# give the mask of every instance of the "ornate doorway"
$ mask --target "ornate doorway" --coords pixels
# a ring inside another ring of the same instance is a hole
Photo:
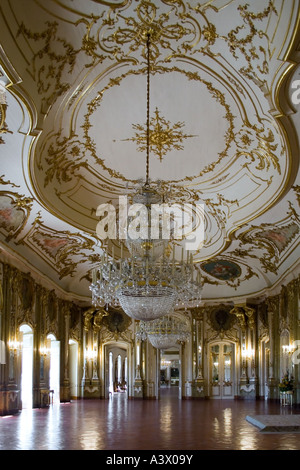
[[[125,344],[119,343],[111,343],[106,345],[105,346],[105,369],[104,373],[105,379],[105,398],[112,396],[116,393],[120,393],[125,392],[127,397],[128,387],[128,349]]]
[[[33,404],[33,351],[34,353],[33,344],[34,340],[33,336],[33,332],[32,328],[28,325],[23,325],[20,327],[20,331],[22,334],[22,362],[21,385],[21,391],[22,409],[32,408]]]
[[[234,398],[234,373],[235,365],[234,360],[235,344],[228,342],[221,342],[210,345],[210,378],[209,382],[210,386],[210,398],[226,399],[230,399]]]

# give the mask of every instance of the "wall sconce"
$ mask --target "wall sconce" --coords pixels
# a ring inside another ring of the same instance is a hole
[[[44,357],[46,357],[49,353],[50,355],[50,350],[45,346],[43,347],[41,347],[40,350],[40,355]]]
[[[283,353],[284,354],[288,355],[292,353],[294,349],[293,345],[282,345],[282,349]]]
[[[171,361],[167,360],[161,360],[161,366],[166,366],[167,367],[171,365]]]
[[[88,360],[94,360],[97,356],[97,351],[94,349],[89,349],[87,348],[85,352],[85,358]]]
[[[13,341],[9,341],[8,344],[10,350],[15,352],[21,349],[22,347],[22,343],[21,343],[16,340],[11,340]]]
[[[243,349],[242,352],[242,357],[245,359],[253,359],[254,357],[254,349],[247,348],[249,349]]]

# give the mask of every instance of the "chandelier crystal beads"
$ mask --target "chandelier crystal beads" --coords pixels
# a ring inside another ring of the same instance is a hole
[[[136,337],[141,340],[149,340],[153,347],[157,349],[167,349],[178,346],[178,344],[188,341],[190,337],[190,333],[187,324],[175,317],[170,315],[156,320],[145,322],[141,321],[139,325],[139,329]]]
[[[178,262],[163,256],[157,260],[153,260],[149,257],[122,258],[118,260],[105,256],[98,268],[93,271],[93,281],[91,287],[93,305],[102,307],[106,305],[120,306],[128,316],[137,320],[149,321],[166,315],[175,309],[199,305],[201,300],[201,285],[199,273],[196,273],[191,256],[189,261],[185,260]]]
[[[151,32],[149,31],[146,38],[147,42],[147,140],[146,173],[145,181],[132,196],[133,204],[142,205],[144,210],[143,215],[139,221],[141,231],[143,236],[134,237],[122,234],[122,239],[126,240],[126,246],[129,251],[129,257],[123,257],[123,247],[121,243],[121,257],[116,261],[113,255],[109,257],[106,252],[97,268],[93,270],[92,283],[90,287],[92,294],[92,301],[95,306],[121,306],[127,315],[136,320],[149,321],[165,316],[175,309],[190,306],[198,306],[201,300],[201,284],[200,274],[194,267],[192,255],[188,254],[185,260],[175,261],[175,248],[173,244],[173,260],[167,255],[172,236],[168,240],[164,237],[153,237],[149,231],[153,208],[156,204],[165,203],[165,194],[161,194],[156,183],[155,187],[150,183],[149,174],[149,106],[150,84],[150,40]],[[119,224],[119,233],[123,231],[122,224]],[[143,232],[144,226],[148,228],[147,233]]]

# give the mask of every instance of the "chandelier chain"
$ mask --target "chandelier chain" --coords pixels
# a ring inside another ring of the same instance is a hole
[[[150,34],[148,31],[147,36],[147,143],[146,164],[146,183],[148,186],[149,182],[149,159],[150,137],[150,133],[149,129],[150,125]]]
[[[176,310],[190,306],[198,306],[201,301],[201,281],[198,273],[194,279],[194,268],[192,256],[188,256],[184,261],[183,250],[181,261],[175,261],[175,246],[173,246],[173,260],[169,259],[171,253],[167,253],[168,238],[151,238],[148,231],[146,236],[131,237],[126,228],[126,244],[130,253],[129,257],[123,257],[122,244],[120,259],[115,259],[114,254],[109,258],[109,252],[103,253],[100,264],[93,270],[91,287],[93,305],[100,307],[107,306],[119,307],[129,316],[134,319],[147,322],[163,317]],[[146,180],[132,196],[133,202],[142,203],[146,208],[147,212],[144,219],[140,223],[149,228],[149,219],[151,221],[151,206],[165,201],[164,196],[155,189],[150,187],[149,171],[150,137],[150,88],[151,66],[151,30],[148,30],[146,39],[147,51],[147,127]],[[172,322],[172,335],[167,334],[168,342],[175,332],[176,342],[180,336]],[[164,222],[160,220],[160,231],[162,232]],[[160,345],[162,336],[162,331],[160,331]]]

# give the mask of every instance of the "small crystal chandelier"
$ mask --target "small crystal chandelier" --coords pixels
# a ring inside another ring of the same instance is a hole
[[[129,258],[123,256],[123,244],[121,244],[121,256],[117,261],[113,255],[109,257],[107,252],[103,257],[98,267],[93,270],[91,287],[93,305],[103,307],[109,305],[116,307],[120,306],[127,315],[135,320],[150,321],[167,315],[175,309],[191,306],[198,306],[201,300],[201,280],[200,273],[194,266],[192,255],[188,255],[185,260],[182,253],[181,261],[175,260],[175,249],[173,245],[173,259],[167,254],[170,240],[150,238],[149,232],[146,237],[132,238],[126,236],[126,246],[130,254]],[[147,147],[146,170],[146,181],[132,197],[134,203],[140,203],[147,208],[145,224],[149,227],[148,222],[151,217],[150,208],[164,200],[164,195],[149,183],[149,150],[150,146],[149,113],[150,65],[150,32],[147,37]]]
[[[140,322],[138,331],[136,337],[141,340],[149,340],[153,347],[157,349],[167,349],[178,346],[181,343],[188,341],[190,337],[190,333],[187,324],[171,315],[169,315],[156,320],[144,322]]]

